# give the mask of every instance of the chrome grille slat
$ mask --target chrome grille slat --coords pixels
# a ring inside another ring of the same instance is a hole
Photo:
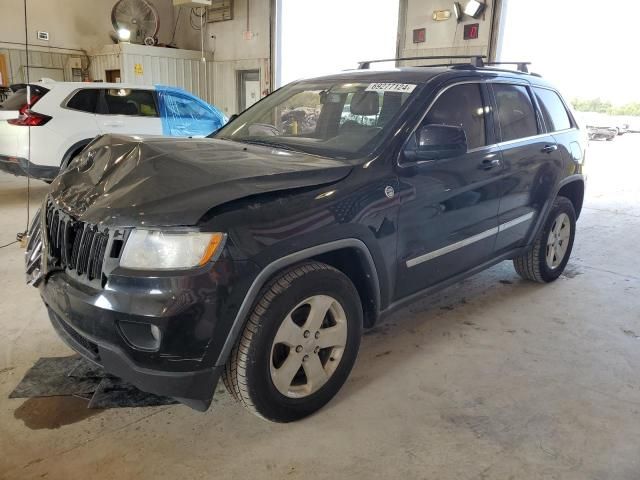
[[[99,230],[97,226],[82,222],[74,219],[59,209],[49,199],[43,212],[45,217],[46,232],[38,232],[39,234],[46,233],[49,247],[50,264],[69,271],[75,271],[77,275],[84,276],[90,281],[101,277],[105,253],[109,238],[107,229]],[[30,240],[33,245],[37,244],[34,230],[34,234]]]

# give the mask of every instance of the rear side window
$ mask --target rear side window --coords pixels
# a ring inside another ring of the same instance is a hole
[[[551,90],[540,88],[534,88],[533,90],[540,106],[545,123],[550,131],[558,131],[571,128],[571,120],[562,101],[557,93]]]
[[[77,91],[74,95],[67,103],[67,108],[81,111],[90,113],[94,113],[96,110],[97,102],[99,93],[99,89],[84,89]]]
[[[538,130],[535,111],[530,97],[526,87],[517,85],[499,84],[494,84],[493,87],[496,99],[498,114],[498,119],[503,141],[513,140],[533,136],[539,134]]]
[[[157,117],[158,115],[153,91],[121,88],[122,89],[109,89],[105,91],[105,97],[107,113],[110,114],[148,117]]]
[[[479,84],[462,84],[451,87],[442,94],[430,110],[425,119],[424,124],[441,124],[462,127],[465,132],[469,149],[477,148],[486,145],[485,120],[485,109]]]

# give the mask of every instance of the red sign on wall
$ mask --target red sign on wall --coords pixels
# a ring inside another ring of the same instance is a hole
[[[479,24],[477,23],[475,24],[470,24],[464,25],[464,32],[463,39],[466,40],[476,39],[478,38],[479,30]]]
[[[413,43],[422,43],[426,42],[426,31],[425,27],[420,29],[414,29],[413,32]]]

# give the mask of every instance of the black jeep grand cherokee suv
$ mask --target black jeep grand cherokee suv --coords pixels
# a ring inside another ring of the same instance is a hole
[[[413,299],[510,258],[521,277],[547,283],[559,277],[570,256],[584,191],[584,138],[566,104],[553,88],[536,76],[502,70],[459,65],[450,67],[406,68],[383,71],[362,70],[293,83],[266,97],[208,139],[99,137],[55,180],[30,233],[26,275],[39,288],[57,333],[76,351],[141,389],[176,398],[199,411],[208,408],[220,376],[233,396],[254,413],[273,421],[294,421],[319,409],[337,393],[354,364],[363,327],[370,327],[383,315]]]

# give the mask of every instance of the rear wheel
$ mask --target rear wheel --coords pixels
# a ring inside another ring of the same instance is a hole
[[[294,421],[314,413],[328,402],[343,385],[355,361],[362,331],[362,308],[357,291],[348,277],[332,267],[318,262],[306,262],[281,273],[264,288],[241,337],[231,354],[223,375],[225,386],[236,399],[252,412],[266,419],[279,422]]]
[[[571,201],[565,197],[559,196],[554,203],[544,226],[537,236],[532,248],[522,256],[516,257],[513,261],[516,272],[523,278],[543,283],[547,283],[556,280],[563,272],[569,259],[572,249],[575,236],[576,218],[575,210]]]

